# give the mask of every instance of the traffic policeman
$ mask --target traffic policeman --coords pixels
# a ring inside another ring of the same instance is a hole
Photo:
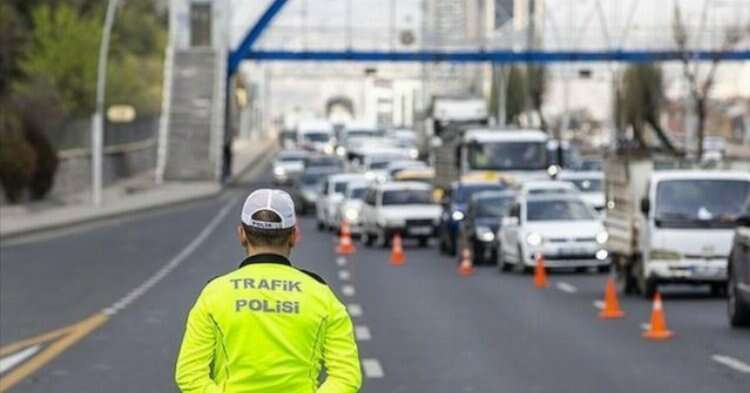
[[[319,276],[293,266],[288,258],[296,239],[294,205],[290,196],[282,190],[261,189],[250,194],[244,203],[237,232],[241,243],[248,255],[237,270],[211,280],[202,291],[189,314],[185,333],[176,364],[175,381],[182,392],[259,392],[282,393],[304,392],[335,393],[357,392],[361,385],[361,370],[351,320],[344,306]],[[326,369],[327,379],[318,387],[318,379],[323,365]]]

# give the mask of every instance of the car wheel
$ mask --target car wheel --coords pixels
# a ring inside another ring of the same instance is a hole
[[[483,247],[475,242],[474,241],[471,248],[472,250],[472,263],[476,266],[478,266],[484,264],[485,260],[484,259],[484,251]]]
[[[532,272],[532,268],[528,266],[524,263],[523,252],[521,247],[519,244],[517,252],[517,263],[515,267],[517,272],[521,274],[528,274]]]
[[[318,231],[322,231],[326,228],[325,227],[324,223],[318,220],[317,221],[317,229]]]
[[[727,285],[723,283],[715,283],[710,285],[710,292],[713,297],[722,297],[726,296],[727,292],[726,293]]]
[[[418,240],[419,247],[424,248],[428,246],[429,238],[425,237],[420,237]]]
[[[438,236],[439,250],[440,254],[447,254],[448,250],[447,249],[447,245],[445,240],[445,236],[443,235],[442,231],[440,231]]]
[[[736,327],[750,326],[750,303],[743,301],[740,297],[739,290],[735,279],[730,269],[727,287],[727,293],[728,297],[727,304],[727,309],[729,321],[731,326]]]
[[[508,272],[512,269],[512,265],[508,263],[505,257],[505,253],[503,252],[502,245],[498,245],[498,252],[497,250],[498,257],[497,261],[498,265],[498,268],[500,272]]]
[[[372,233],[366,231],[362,233],[362,240],[366,247],[371,247],[373,244],[375,239]]]
[[[448,235],[448,247],[447,252],[448,250],[448,255],[452,256],[456,256],[458,253],[458,246],[456,237],[449,234]]]
[[[637,283],[639,292],[645,299],[649,300],[653,298],[655,294],[658,289],[658,283],[653,279],[646,277],[645,271],[645,262],[641,260],[637,265]]]

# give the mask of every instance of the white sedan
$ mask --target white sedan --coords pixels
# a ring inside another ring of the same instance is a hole
[[[604,247],[608,236],[601,222],[592,207],[576,195],[544,195],[542,196],[520,196],[511,205],[498,233],[499,245],[499,267],[506,272],[514,265],[518,271],[530,271],[535,263],[536,255],[541,254],[544,258],[545,266],[553,268],[574,268],[582,270],[592,266],[604,271],[609,268],[609,255]]]

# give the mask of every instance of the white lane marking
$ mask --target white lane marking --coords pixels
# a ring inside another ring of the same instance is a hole
[[[349,313],[351,317],[359,317],[363,315],[363,311],[361,306],[358,304],[349,304],[347,307]]]
[[[382,367],[380,363],[377,359],[371,359],[367,358],[362,360],[362,366],[364,370],[365,376],[368,378],[383,378],[384,374]]]
[[[716,362],[722,364],[739,372],[747,374],[750,374],[750,365],[738,359],[727,356],[715,354],[711,358]]]
[[[210,236],[237,201],[236,196],[225,206],[219,211],[202,231],[179,253],[174,257],[164,266],[149,278],[122,298],[103,310],[103,313],[110,316],[115,314],[123,309],[148,291],[162,280],[183,262]]]
[[[600,309],[600,310],[604,308],[604,302],[600,300],[596,300],[594,301],[593,302],[593,306],[598,309]]]
[[[371,339],[371,333],[368,327],[363,325],[358,325],[356,326],[355,327],[355,337],[360,341],[366,341]]]
[[[562,291],[568,293],[575,293],[579,290],[575,286],[566,282],[558,282],[556,285],[557,288]]]
[[[651,323],[642,323],[640,326],[642,330],[650,330],[651,325],[649,324]]]
[[[349,296],[350,297],[355,295],[355,290],[354,286],[350,285],[343,285],[342,288],[342,292],[345,296]]]
[[[25,349],[24,350],[0,359],[0,374],[4,373],[22,362],[36,353],[40,348],[39,344]]]
[[[343,270],[343,269],[339,271],[338,274],[339,279],[345,281],[350,279],[350,274],[348,270]]]
[[[336,262],[338,265],[338,266],[342,266],[346,265],[347,261],[345,257],[341,256],[339,257],[337,257]]]

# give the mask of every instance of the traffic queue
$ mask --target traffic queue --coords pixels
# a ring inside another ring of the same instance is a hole
[[[384,130],[359,124],[339,129],[313,121],[300,130],[294,144],[287,143],[273,162],[274,183],[288,187],[300,214],[310,214],[321,231],[339,231],[345,222],[347,231],[368,247],[391,247],[394,241],[413,241],[417,247],[436,246],[440,253],[455,256],[457,260],[469,258],[472,265],[495,265],[499,272],[531,273],[541,257],[547,270],[559,269],[582,273],[592,271],[614,273],[619,292],[653,298],[662,286],[677,284],[707,287],[713,296],[727,296],[728,321],[734,326],[750,325],[750,169],[728,165],[714,169],[680,167],[660,160],[658,156],[628,156],[626,151],[582,158],[573,144],[559,144],[540,130],[518,129],[463,124],[428,138],[415,131],[403,129]]]

